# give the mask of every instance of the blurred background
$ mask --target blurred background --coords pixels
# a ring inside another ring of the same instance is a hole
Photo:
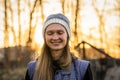
[[[74,54],[82,59],[88,60],[91,61],[91,66],[94,78],[94,80],[120,80],[120,0],[0,0],[0,80],[24,80],[26,69],[27,71],[27,66],[28,62],[35,59],[39,54],[39,52],[44,41],[43,42],[42,34],[42,30],[43,24],[47,16],[54,13],[62,13],[68,17],[70,21],[72,36],[70,40],[70,44],[71,50]]]

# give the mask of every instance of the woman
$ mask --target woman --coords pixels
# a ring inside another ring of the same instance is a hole
[[[28,69],[26,73],[26,80],[93,80],[92,78],[92,74],[90,68],[90,63],[87,61],[81,60],[75,57],[70,53],[69,40],[71,35],[69,21],[67,17],[62,14],[58,13],[59,14],[53,14],[49,16],[48,17],[45,22],[43,28],[43,33],[44,41],[45,41],[41,52],[41,56],[35,61],[29,63],[28,65]]]

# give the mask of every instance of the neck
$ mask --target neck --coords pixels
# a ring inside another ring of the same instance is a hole
[[[52,56],[53,60],[59,60],[63,53],[63,50],[52,50],[50,51]]]

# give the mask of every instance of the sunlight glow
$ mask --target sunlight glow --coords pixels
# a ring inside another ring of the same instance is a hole
[[[42,32],[42,28],[43,27],[39,26],[36,28],[35,37],[34,35],[35,41],[35,42],[41,45],[42,45],[44,41],[43,38]]]
[[[82,40],[88,41],[90,42],[91,40],[92,44],[99,46],[100,48],[102,43],[100,40],[101,36],[100,35],[100,28],[104,28],[103,35],[107,34],[107,36],[108,37],[102,36],[106,38],[103,40],[103,45],[102,47],[105,47],[106,51],[115,52],[118,56],[120,52],[118,48],[113,49],[115,48],[113,46],[107,46],[107,43],[109,44],[111,43],[114,44],[115,42],[115,38],[113,43],[113,41],[112,42],[108,41],[109,39],[113,40],[113,33],[115,34],[115,30],[120,26],[120,20],[118,16],[115,15],[119,15],[119,12],[114,11],[110,11],[116,7],[114,6],[119,6],[118,4],[116,5],[115,0],[82,0],[79,8],[78,21],[77,26],[79,30],[78,31],[79,38],[79,42]],[[39,4],[39,0],[32,15],[32,34],[33,42],[36,44],[42,45],[44,41],[43,38],[42,33],[43,21],[44,23],[43,16],[45,20],[47,16],[54,13],[62,13],[62,5],[60,2],[60,0],[44,0],[43,3],[43,15],[41,12],[41,7]],[[29,18],[30,20],[30,15],[32,8],[33,10],[34,1],[36,0],[20,0],[20,5],[21,3],[20,10],[20,17],[21,35],[21,43],[22,45],[25,44],[25,40],[27,40],[28,39],[30,23]],[[18,14],[18,6],[16,0],[10,0],[11,2],[11,8],[13,11],[13,15],[9,8],[8,9],[8,21],[9,29],[8,27],[9,35],[9,45],[12,46],[18,43],[19,38],[18,37],[19,33]],[[71,28],[73,32],[75,28],[75,20],[76,1],[74,0],[66,0],[64,4],[65,4],[64,7],[65,13],[64,13],[70,20],[70,24],[72,24]],[[0,3],[0,12],[1,12],[0,17],[1,21],[0,22],[0,43],[0,47],[3,47],[4,45],[4,17],[5,19],[4,12],[4,7],[2,3]],[[15,44],[14,40],[14,35],[11,29],[11,27],[14,27],[15,35],[17,39]],[[75,43],[71,43],[74,42],[75,42],[75,37],[72,36],[70,46]],[[11,16],[13,16],[13,24],[12,21]],[[113,56],[115,56],[115,54],[110,54]],[[6,5],[10,6],[9,4]],[[75,34],[73,33],[72,33],[73,35]],[[105,9],[105,13],[104,11]],[[102,18],[101,16],[102,14]],[[108,42],[106,43],[104,42]],[[107,48],[109,47],[109,49]],[[13,4],[15,5],[12,5]]]
[[[45,4],[44,5],[44,10],[45,18],[49,15],[55,13],[61,13],[61,6],[59,2],[59,0],[51,0],[53,1],[49,1]],[[36,42],[41,45],[42,45],[44,41],[43,42],[42,29],[43,25],[40,25],[42,24],[40,20],[40,24],[38,25],[36,29],[35,36],[36,37],[34,37]],[[55,7],[55,5],[56,5],[56,6]],[[52,7],[52,8],[51,9],[51,7]]]
[[[61,13],[62,9],[61,11],[61,5],[59,1],[60,0],[52,0],[50,1],[48,0],[48,3],[44,4],[44,12],[45,10],[44,14],[47,16],[51,14],[57,13]],[[51,9],[51,7],[52,7],[52,8]]]
[[[100,37],[98,35],[98,23],[99,24],[98,20],[97,15],[94,14],[94,9],[93,11],[92,7],[88,6],[89,7],[85,7],[85,9],[81,11],[81,16],[84,16],[84,18],[82,18],[81,22],[82,30],[83,34],[89,35],[91,31],[92,32],[94,32],[97,33],[93,35],[96,37]],[[97,32],[94,31],[96,31],[97,29]]]

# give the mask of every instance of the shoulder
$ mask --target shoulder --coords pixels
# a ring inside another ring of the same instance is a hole
[[[31,61],[28,63],[28,67],[32,67],[36,65],[36,61]]]
[[[31,72],[32,71],[33,73],[33,69],[34,70],[36,65],[36,61],[30,61],[28,64],[28,71]]]
[[[76,59],[73,61],[73,65],[74,64],[78,74],[81,75],[82,79],[83,78],[90,64],[90,62],[86,60]]]
[[[32,79],[35,69],[36,65],[36,61],[30,61],[28,64],[28,74],[30,77],[30,79]]]
[[[91,63],[89,61],[81,59],[73,55],[72,56],[72,62],[76,64],[78,66],[87,66]]]
[[[90,63],[90,62],[86,60],[76,59],[75,58],[75,63],[79,66],[84,66],[84,67],[89,65]]]

